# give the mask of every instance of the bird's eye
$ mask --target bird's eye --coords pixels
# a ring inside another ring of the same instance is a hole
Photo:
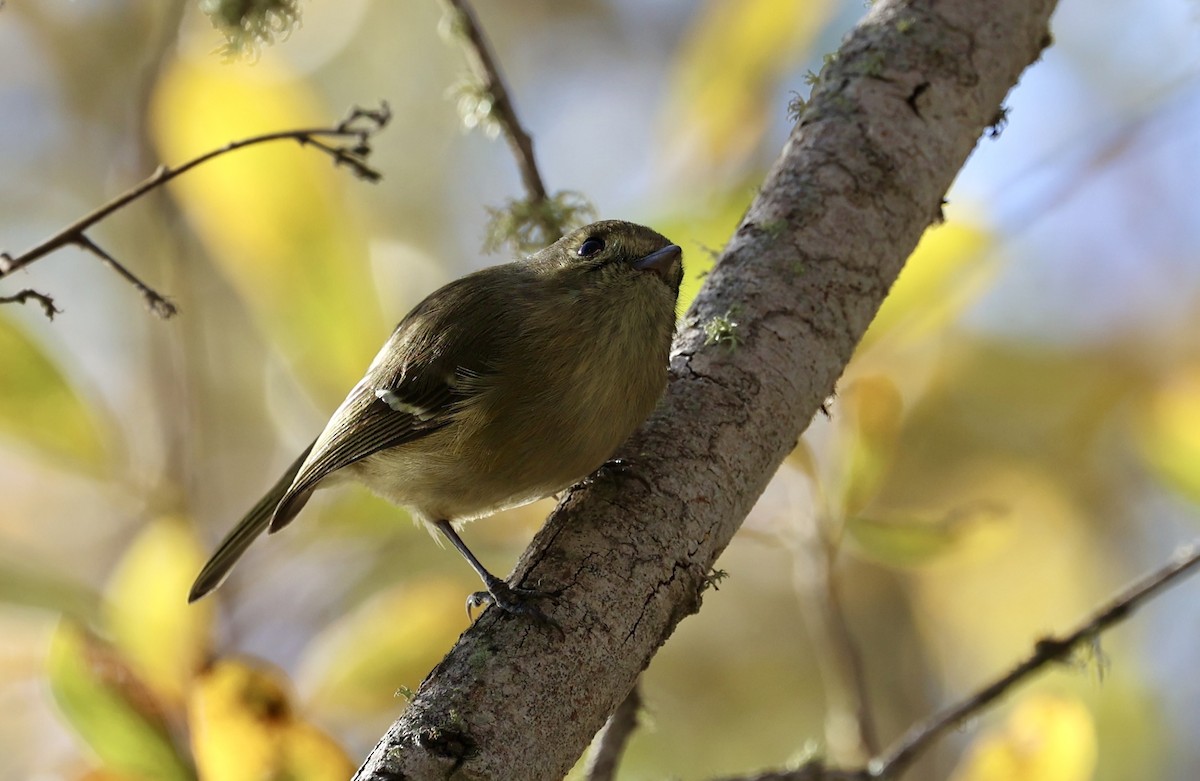
[[[578,250],[579,257],[591,257],[597,254],[603,250],[605,246],[603,239],[593,236],[586,239],[580,246]]]

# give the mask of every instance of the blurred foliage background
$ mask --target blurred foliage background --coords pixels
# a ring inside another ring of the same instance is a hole
[[[439,34],[439,5],[362,0],[298,4],[304,23],[231,61],[201,2],[154,0],[9,0],[0,11],[0,248],[16,254],[165,164],[262,131],[336,123],[350,106],[389,101],[396,115],[371,158],[386,178],[370,186],[293,143],[238,152],[206,165],[103,223],[91,236],[181,306],[174,320],[155,319],[129,286],[84,253],[66,249],[3,282],[0,295],[31,287],[53,295],[64,313],[49,323],[35,306],[0,306],[0,777],[67,780],[345,778],[467,623],[461,606],[476,577],[394,509],[354,488],[319,497],[287,532],[257,545],[216,597],[187,608],[185,589],[215,542],[313,436],[402,314],[440,283],[502,258],[481,253],[488,209],[523,193],[508,149],[485,132],[466,132],[449,92],[465,71],[462,51]],[[929,231],[842,381],[830,418],[819,417],[720,562],[729,575],[664,647],[645,676],[646,721],[630,744],[622,779],[700,779],[796,762],[815,753],[849,763],[865,758],[857,689],[864,689],[880,741],[1006,669],[1044,633],[1067,627],[1196,532],[1200,482],[1200,136],[1200,23],[1191,0],[1063,0],[1053,22],[1055,43],[1015,89],[1000,139],[984,139],[950,191],[946,223]],[[690,297],[787,136],[787,104],[865,10],[862,0],[481,1],[476,10],[495,47],[550,188],[583,191],[601,215],[650,223],[685,247]],[[1042,676],[940,745],[909,777],[966,780],[1194,779],[1200,771],[1200,584],[1186,583],[1104,637],[1092,657]],[[544,502],[469,527],[466,535],[483,559],[504,573],[551,507]],[[861,655],[861,676],[846,663],[848,635]]]

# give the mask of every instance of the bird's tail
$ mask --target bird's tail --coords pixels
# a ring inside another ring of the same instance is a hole
[[[196,601],[220,585],[251,543],[266,530],[280,501],[290,487],[312,448],[311,444],[299,456],[261,500],[243,517],[223,540],[216,551],[200,572],[188,595],[188,603]]]

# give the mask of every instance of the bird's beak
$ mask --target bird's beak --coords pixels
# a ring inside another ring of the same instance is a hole
[[[653,271],[669,283],[674,283],[673,267],[681,260],[682,250],[678,245],[670,244],[634,262],[633,265],[636,269]]]

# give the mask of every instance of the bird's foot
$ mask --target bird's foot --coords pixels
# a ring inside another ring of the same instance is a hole
[[[473,618],[473,610],[494,606],[511,615],[526,616],[539,625],[556,629],[561,635],[561,629],[555,620],[548,616],[534,603],[538,600],[560,596],[563,590],[547,591],[510,586],[504,581],[496,578],[485,582],[486,590],[473,593],[467,598],[466,605],[468,616]]]
[[[606,476],[619,477],[628,477],[638,481],[648,491],[653,491],[652,487],[648,480],[639,472],[637,462],[622,458],[614,458],[605,462],[590,475],[582,481],[585,485],[594,483]]]

